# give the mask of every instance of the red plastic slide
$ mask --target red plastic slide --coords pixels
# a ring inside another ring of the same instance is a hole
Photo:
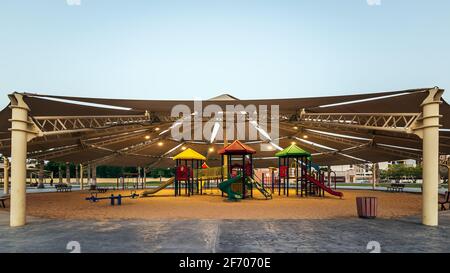
[[[324,190],[330,194],[335,196],[342,197],[343,197],[343,194],[344,193],[335,191],[328,187],[324,184],[323,184],[319,181],[313,177],[308,175],[306,175],[307,180],[312,183],[316,185]]]

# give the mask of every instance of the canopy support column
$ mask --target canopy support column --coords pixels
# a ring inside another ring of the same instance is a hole
[[[80,180],[79,175],[79,169],[78,164],[75,164],[75,183],[78,184],[79,184]]]
[[[79,170],[80,174],[80,190],[83,190],[84,188],[84,174],[83,165],[81,164],[79,164],[80,172]]]
[[[61,166],[59,164],[58,166],[58,180],[59,184],[62,184],[63,183],[62,170]]]
[[[66,172],[66,182],[69,186],[70,184],[70,167],[69,162],[66,162],[65,166]]]
[[[33,122],[28,119],[28,113],[30,109],[24,101],[22,94],[14,93],[9,95],[11,112],[11,165],[11,188],[10,211],[10,227],[22,226],[26,224],[26,166],[27,142],[39,133]]]
[[[423,138],[423,177],[422,210],[422,224],[430,226],[438,226],[438,190],[440,177],[439,176],[439,117],[439,106],[441,103],[441,96],[443,91],[436,88],[429,90],[429,94],[422,104],[422,112],[421,123],[416,133]]]
[[[7,157],[4,157],[4,194],[8,194],[9,192],[9,161]]]
[[[97,167],[94,163],[92,166],[92,177],[91,181],[92,185],[96,186],[97,184],[97,177],[96,175]]]
[[[136,188],[139,188],[139,184],[141,181],[141,168],[139,165],[137,168],[137,172],[138,174],[136,180],[137,178],[136,183]]]
[[[44,188],[44,160],[40,160],[39,163],[39,167],[38,180],[39,184],[38,182],[38,188]]]
[[[372,187],[374,191],[376,187],[377,177],[376,172],[377,170],[376,163],[372,163]]]
[[[88,185],[91,185],[92,184],[92,180],[91,171],[92,169],[90,164],[88,164],[87,169],[87,179]]]
[[[146,176],[147,168],[144,167],[143,170],[143,178],[142,185],[142,189],[144,189],[146,185]]]

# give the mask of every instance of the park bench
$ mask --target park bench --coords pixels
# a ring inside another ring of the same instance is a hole
[[[72,187],[71,185],[65,184],[56,184],[55,187],[58,193],[59,192],[64,192],[71,191]]]
[[[400,183],[394,183],[390,184],[391,185],[387,187],[388,192],[389,191],[398,192],[403,192],[405,185]]]
[[[104,188],[96,187],[95,189],[91,189],[88,191],[92,194],[96,194],[95,195],[99,193],[106,193],[108,190],[108,188]]]
[[[450,204],[450,195],[448,191],[447,191],[441,199],[440,197],[438,201],[439,205],[441,205],[440,209],[442,210],[446,210],[445,205],[446,204]]]
[[[6,206],[4,202],[9,199],[10,199],[10,196],[9,195],[5,195],[0,197],[0,202],[3,208],[6,208]]]

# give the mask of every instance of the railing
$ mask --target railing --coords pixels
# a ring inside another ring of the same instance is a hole
[[[206,180],[209,179],[216,179],[221,178],[223,174],[227,174],[228,169],[227,166],[222,166],[220,167],[213,167],[202,169],[194,170],[193,174],[195,178],[196,177]]]

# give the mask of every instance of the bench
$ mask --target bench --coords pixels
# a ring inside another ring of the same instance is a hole
[[[59,192],[66,192],[71,191],[72,187],[71,185],[65,184],[56,184],[55,187],[58,193]]]
[[[442,210],[446,210],[445,205],[446,204],[450,204],[450,195],[448,191],[441,197],[443,198],[439,198],[438,203],[441,207],[439,208]]]
[[[108,188],[104,188],[96,187],[96,189],[91,189],[88,191],[92,194],[105,193],[108,191]]]
[[[390,184],[391,185],[387,187],[388,192],[389,191],[398,192],[403,192],[405,185],[400,183],[394,183]]]
[[[5,201],[10,199],[10,196],[8,195],[4,195],[6,196],[1,196],[0,199],[1,206],[4,208],[6,208]]]

